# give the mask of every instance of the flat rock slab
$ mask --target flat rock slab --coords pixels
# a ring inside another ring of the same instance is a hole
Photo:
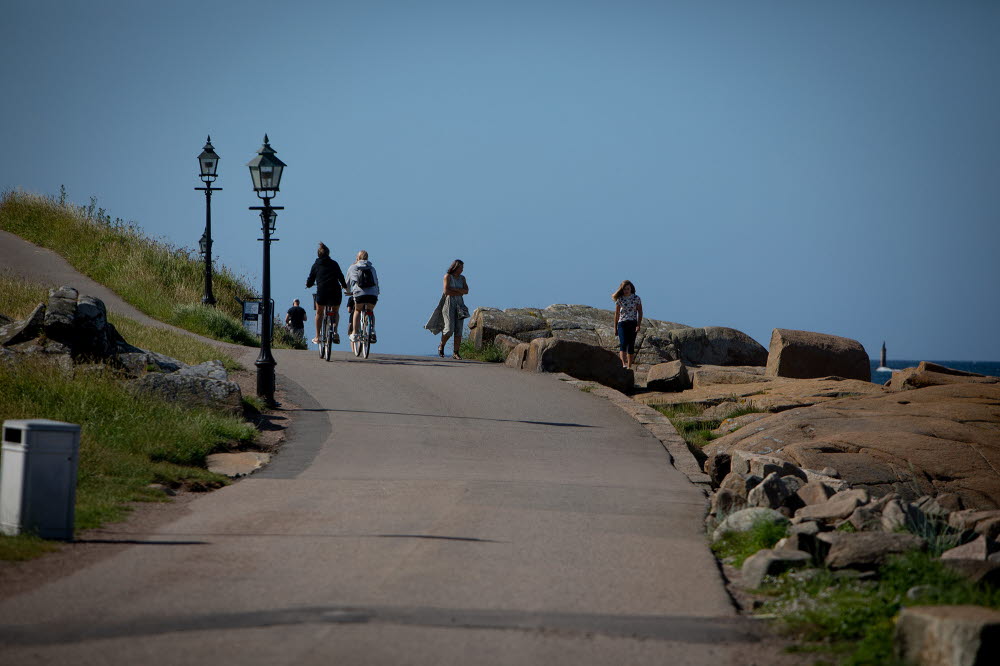
[[[705,453],[747,451],[781,457],[807,469],[833,468],[854,487],[866,487],[878,496],[894,491],[905,499],[948,492],[958,495],[964,508],[995,509],[1000,507],[1000,384],[964,384],[940,386],[837,400],[772,415],[718,439],[705,447]]]
[[[635,396],[635,400],[651,405],[694,403],[706,405],[715,405],[735,398],[748,400],[762,411],[778,412],[798,407],[804,407],[854,396],[884,395],[888,390],[870,382],[830,377],[818,379],[797,379],[781,377],[769,378],[761,377],[758,382],[705,384],[695,380],[695,388],[679,392],[648,392]]]
[[[241,452],[237,453],[221,453],[209,455],[207,459],[208,471],[232,478],[236,478],[249,475],[258,470],[271,461],[271,454],[262,452]]]

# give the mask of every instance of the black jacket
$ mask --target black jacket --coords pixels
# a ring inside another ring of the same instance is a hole
[[[309,288],[315,284],[317,288],[317,303],[321,305],[330,305],[339,306],[342,300],[342,290],[347,287],[343,273],[338,263],[329,257],[319,257],[313,264],[305,286]]]

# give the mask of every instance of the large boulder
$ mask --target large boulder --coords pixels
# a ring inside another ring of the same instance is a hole
[[[681,391],[691,388],[691,381],[688,375],[686,366],[680,360],[653,365],[648,372],[646,385],[649,390],[668,392],[675,391]]]
[[[173,402],[179,402],[196,407],[208,407],[236,415],[242,412],[242,394],[239,385],[233,382],[198,373],[182,370],[172,373],[149,373],[134,382],[135,390],[142,394],[152,394]]]
[[[834,376],[865,381],[871,381],[870,359],[860,342],[847,338],[813,332],[775,328],[772,333],[766,364],[766,375],[771,376],[797,378],[815,378]]]
[[[728,366],[763,366],[767,363],[768,353],[763,346],[744,333],[735,329],[723,327],[705,327],[701,328],[685,328],[670,330],[666,336],[678,359],[690,364]]]
[[[505,365],[518,370],[525,369],[525,364],[531,344],[522,342],[518,344],[508,352],[505,361]]]
[[[72,287],[64,286],[57,289],[50,289],[47,307],[44,318],[44,327],[46,336],[51,339],[67,345],[72,348],[76,338],[74,325],[76,320],[79,292]]]
[[[913,550],[923,550],[926,546],[925,541],[916,535],[907,533],[863,532],[832,532],[823,534],[822,538],[831,544],[824,562],[826,566],[832,569],[843,569],[874,570],[887,562],[889,556],[901,554]]]
[[[916,500],[920,495],[956,494],[964,508],[1000,509],[1000,384],[961,384],[931,387],[867,397],[845,398],[779,413],[712,441],[704,448],[707,455],[720,451],[731,453],[734,471],[740,458],[737,452],[764,452],[786,459],[807,470],[837,469],[844,482],[869,489],[877,497],[894,491],[905,500]]]
[[[494,338],[493,342],[496,347],[502,350],[505,356],[509,355],[512,350],[520,344],[519,340],[508,335],[504,334],[499,334]]]
[[[1000,382],[1000,378],[962,371],[923,361],[918,366],[895,371],[888,385],[891,390],[907,390],[931,386],[964,383],[988,383],[992,384]]]
[[[545,320],[529,311],[512,309],[507,311],[502,311],[498,309],[481,307],[475,310],[469,322],[470,338],[477,349],[482,349],[483,345],[493,342],[497,335],[507,335],[525,341],[529,341],[535,337],[541,337],[547,328]]]
[[[915,606],[902,608],[894,628],[894,655],[900,663],[912,663],[924,666],[972,666],[996,663],[996,655],[1000,653],[1000,611],[981,606],[967,605],[937,606]]]
[[[583,343],[553,338],[541,338],[531,341],[520,369],[538,372],[564,373],[578,379],[594,381],[623,392],[631,392],[634,387],[634,377],[632,371],[623,368],[619,358],[614,354],[604,349]],[[517,354],[518,347],[510,355]]]

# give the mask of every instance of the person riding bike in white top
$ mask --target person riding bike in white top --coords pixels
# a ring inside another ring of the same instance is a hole
[[[380,293],[377,273],[368,258],[367,250],[360,250],[357,255],[357,261],[349,267],[346,277],[347,284],[355,302],[350,339],[353,342],[357,341],[357,332],[360,328],[360,315],[362,309],[370,312],[371,330],[370,343],[376,343],[374,309]]]

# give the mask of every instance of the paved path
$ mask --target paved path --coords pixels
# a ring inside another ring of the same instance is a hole
[[[703,496],[670,463],[659,441],[609,402],[554,379],[485,364],[378,355],[364,362],[340,353],[334,363],[321,362],[315,352],[277,351],[279,382],[296,405],[286,445],[267,470],[189,503],[184,516],[147,534],[110,527],[113,554],[76,572],[0,602],[0,663],[7,664],[542,664],[648,664],[752,663],[753,633],[735,615],[702,532]],[[110,291],[109,306],[122,312]]]

